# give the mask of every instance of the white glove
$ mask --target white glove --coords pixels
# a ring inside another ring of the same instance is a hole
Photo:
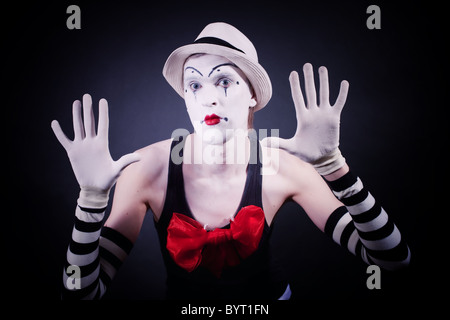
[[[349,83],[345,80],[341,82],[340,91],[335,104],[331,106],[329,100],[328,72],[325,67],[320,67],[319,72],[320,92],[319,90],[320,103],[317,105],[316,96],[316,92],[312,64],[306,63],[303,68],[305,81],[305,89],[307,101],[307,106],[305,104],[300,85],[299,77],[296,71],[291,72],[289,79],[294,103],[296,109],[297,127],[295,135],[291,139],[286,139],[275,137],[266,138],[262,140],[262,144],[268,146],[278,146],[292,154],[313,165],[321,175],[329,174],[339,169],[345,164],[345,160],[342,156],[338,148],[339,144],[339,135],[340,115],[345,103],[348,91]]]
[[[69,140],[62,130],[57,120],[52,121],[51,126],[55,135],[68,154],[69,159],[76,178],[81,188],[80,199],[83,194],[87,197],[95,198],[101,194],[102,198],[106,195],[106,201],[110,190],[119,176],[122,170],[130,164],[140,160],[139,154],[133,153],[125,155],[115,162],[111,157],[108,145],[108,129],[109,125],[108,108],[108,104],[105,99],[101,99],[99,103],[99,110],[98,133],[95,133],[95,121],[92,108],[92,97],[88,94],[83,95],[83,107],[78,100],[73,103],[73,117],[74,137],[73,141]],[[81,106],[83,108],[84,125],[83,122],[81,112]]]

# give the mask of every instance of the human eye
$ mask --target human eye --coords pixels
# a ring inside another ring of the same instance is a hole
[[[202,87],[200,83],[198,82],[193,81],[189,83],[189,87],[193,92],[194,90],[194,92],[198,90]]]
[[[234,82],[228,78],[222,78],[218,80],[217,85],[221,86],[222,87],[227,88]]]

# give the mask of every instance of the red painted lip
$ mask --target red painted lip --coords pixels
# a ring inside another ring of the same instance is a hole
[[[206,115],[204,119],[204,122],[208,125],[214,125],[218,124],[221,120],[221,117],[220,117],[215,114],[210,114],[212,115]]]

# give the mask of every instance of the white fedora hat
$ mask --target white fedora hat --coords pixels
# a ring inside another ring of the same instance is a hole
[[[163,75],[169,83],[180,96],[184,98],[183,81],[183,67],[187,58],[193,54],[202,53],[217,55],[225,57],[239,67],[247,77],[253,87],[256,97],[257,103],[255,107],[255,111],[262,109],[267,104],[271,97],[272,93],[272,88],[270,79],[267,73],[264,69],[258,62],[258,58],[256,50],[252,43],[244,34],[234,27],[226,23],[220,22],[215,22],[207,25],[195,40],[194,43],[183,46],[173,51],[168,58],[163,69]]]

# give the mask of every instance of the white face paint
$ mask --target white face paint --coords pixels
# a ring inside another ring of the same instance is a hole
[[[236,131],[247,131],[248,121],[249,107],[254,107],[257,101],[253,98],[247,79],[241,70],[229,60],[223,57],[215,55],[203,54],[205,55],[195,55],[186,60],[184,67],[184,97],[188,113],[196,134],[202,134],[203,141],[214,144],[222,144],[230,139]],[[221,139],[210,139],[214,131],[216,136],[221,136]]]

